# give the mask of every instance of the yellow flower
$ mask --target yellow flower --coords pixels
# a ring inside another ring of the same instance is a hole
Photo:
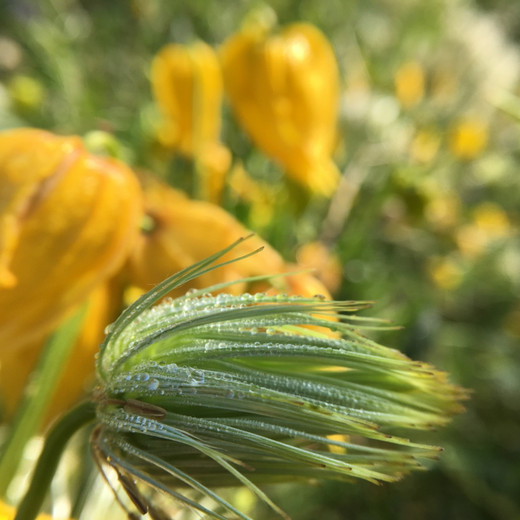
[[[154,179],[143,179],[145,199],[145,209],[153,223],[151,229],[143,232],[129,258],[127,275],[130,283],[144,290],[148,289],[172,274],[199,261],[221,249],[225,245],[251,233],[222,208],[208,202],[189,199],[186,195]],[[250,276],[276,274],[301,270],[301,266],[293,266],[286,264],[278,252],[258,236],[254,236],[242,245],[237,246],[232,253],[233,257],[250,252],[257,248],[264,248],[261,252],[248,258],[210,272],[197,278],[189,285],[183,285],[173,295],[182,295],[189,287],[202,288],[214,284]],[[262,282],[251,285],[237,284],[228,287],[225,291],[237,294],[245,290],[256,291],[264,291],[274,287],[281,292],[310,296],[321,294],[328,297],[329,293],[322,283],[309,273],[301,273],[290,276],[273,279],[272,283]],[[225,255],[224,260],[231,257]]]
[[[430,130],[420,130],[416,135],[411,143],[410,154],[413,160],[423,164],[430,163],[434,159],[438,152],[441,140],[437,132]]]
[[[158,136],[164,145],[172,148],[189,157],[193,157],[201,145],[218,141],[220,132],[221,119],[220,114],[222,99],[222,78],[218,60],[212,48],[203,42],[199,41],[189,46],[170,44],[161,49],[152,62],[151,77],[153,92],[164,118],[164,124]]]
[[[339,288],[342,277],[342,267],[338,257],[332,253],[322,242],[317,241],[302,245],[297,251],[296,256],[298,263],[301,267],[314,269],[316,277],[325,285],[329,291],[334,292]]]
[[[19,129],[0,133],[0,177],[2,184],[0,203],[0,350],[13,350],[38,342],[60,322],[69,311],[87,298],[94,287],[105,280],[121,267],[136,237],[142,212],[140,187],[132,171],[119,162],[90,155],[77,137],[59,137],[47,132],[33,129]]]
[[[425,216],[428,222],[435,228],[442,231],[451,228],[456,225],[459,217],[460,209],[460,201],[459,197],[449,190],[444,190],[441,188],[437,188],[436,192],[429,195],[425,208]]]
[[[452,131],[449,142],[450,149],[454,156],[463,160],[470,160],[479,156],[483,151],[487,145],[489,132],[487,124],[483,121],[477,118],[468,118],[459,121]]]
[[[456,242],[462,254],[470,258],[474,258],[481,254],[492,243],[505,237],[510,233],[511,225],[506,212],[496,204],[489,202],[485,202],[476,207],[472,216],[472,222],[458,229],[456,235]]]
[[[459,262],[450,257],[435,257],[431,259],[429,266],[429,273],[432,280],[439,289],[446,290],[454,289],[461,283],[463,276],[463,270]]]
[[[411,61],[400,66],[395,75],[394,80],[396,95],[402,106],[408,109],[421,101],[424,95],[424,89],[425,81],[423,68],[419,62]]]
[[[172,274],[214,253],[233,241],[250,233],[233,217],[220,207],[208,202],[189,199],[186,195],[156,180],[149,179],[144,181],[146,213],[151,217],[153,224],[151,230],[143,233],[129,257],[130,282],[146,290]],[[274,274],[284,271],[284,262],[278,253],[258,237],[254,237],[232,251],[234,256],[250,252],[259,247],[265,247],[262,252],[249,258],[203,275],[194,281],[197,288],[238,278],[263,274]],[[235,285],[226,290],[237,293],[244,289],[243,285]],[[182,286],[176,294],[183,294],[189,286]]]
[[[111,280],[100,285],[92,292],[88,299],[85,320],[80,334],[71,350],[69,358],[65,365],[47,409],[44,424],[48,424],[61,412],[69,408],[77,402],[85,395],[92,386],[94,369],[94,358],[100,343],[104,340],[104,328],[115,319],[122,309],[120,295],[114,286],[115,281]],[[43,339],[19,349],[0,350],[0,389],[4,418],[11,417],[17,406],[28,380],[29,376],[35,367],[44,344]]]
[[[283,166],[292,178],[315,192],[328,196],[334,191],[340,174],[331,158],[336,142],[336,127],[339,98],[339,77],[337,63],[330,44],[321,32],[310,24],[299,23],[288,26],[278,34],[269,34],[265,25],[252,23],[222,44],[221,55],[225,88],[236,117],[258,147]]]
[[[0,520],[14,520],[16,513],[16,509],[4,503],[4,502],[0,501]],[[52,516],[47,514],[40,514],[37,516],[37,520],[52,520]]]
[[[163,116],[163,122],[158,135],[160,142],[166,147],[177,151],[181,154],[196,160],[200,169],[203,197],[212,200],[217,200],[223,185],[223,178],[231,163],[231,154],[219,141],[221,121],[221,109],[223,88],[221,71],[217,56],[211,47],[203,42],[199,41],[189,46],[170,44],[161,49],[152,62],[151,77],[153,92]]]

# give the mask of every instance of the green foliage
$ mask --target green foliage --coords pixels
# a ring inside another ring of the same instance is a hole
[[[518,165],[520,136],[515,111],[518,105],[518,34],[515,2],[476,2],[488,10],[482,12],[471,2],[440,0],[426,2],[271,1],[282,24],[303,18],[319,26],[333,43],[343,75],[344,85],[336,159],[355,191],[352,209],[332,214],[328,202],[316,201],[284,184],[279,168],[254,148],[224,108],[223,140],[257,180],[268,178],[281,194],[273,202],[275,217],[261,228],[261,234],[291,260],[300,246],[309,240],[323,240],[340,259],[344,281],[335,290],[336,299],[376,300],[374,312],[404,327],[400,330],[371,332],[371,337],[398,347],[410,356],[449,371],[457,383],[473,390],[467,411],[440,438],[447,449],[435,470],[389,487],[322,485],[303,495],[292,486],[272,489],[277,503],[299,520],[315,518],[471,518],[477,520],[519,518],[518,498],[520,478],[518,432],[520,308],[520,244],[518,238]],[[168,41],[186,42],[197,37],[217,46],[236,29],[255,2],[196,2],[47,0],[40,2],[4,2],[0,8],[0,30],[5,51],[0,53],[0,127],[31,125],[66,133],[86,133],[97,129],[108,130],[119,140],[123,154],[134,166],[148,167],[183,189],[190,185],[178,162],[165,160],[154,139],[155,113],[148,80],[149,63],[157,50]],[[449,142],[461,118],[476,116],[487,128],[488,142],[473,158],[458,157]],[[395,93],[394,77],[401,64],[411,61],[420,63],[425,77],[424,95],[415,105],[403,106]],[[256,228],[249,203],[228,189],[223,204],[251,228]],[[477,219],[479,208],[490,201],[505,220],[501,230]],[[271,513],[258,507],[254,518],[270,518]],[[113,398],[124,400],[143,396],[125,395]],[[463,246],[481,243],[479,250]],[[496,19],[503,21],[514,41]]]

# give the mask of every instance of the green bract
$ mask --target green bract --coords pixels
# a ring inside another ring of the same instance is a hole
[[[93,451],[101,468],[115,475],[138,511],[154,518],[165,518],[156,501],[147,499],[150,490],[160,490],[211,518],[248,518],[212,491],[215,487],[245,484],[266,501],[270,501],[256,485],[272,482],[318,479],[393,481],[412,470],[423,468],[424,461],[437,457],[440,448],[413,442],[395,434],[397,429],[427,429],[446,423],[450,415],[459,411],[463,390],[448,383],[444,374],[424,363],[412,361],[399,352],[379,345],[361,335],[364,329],[378,326],[378,321],[354,316],[353,312],[367,306],[359,303],[261,294],[237,296],[194,291],[182,297],[150,306],[176,286],[203,273],[231,247],[167,280],[137,301],[111,327],[98,358],[99,387],[96,393],[98,426],[93,435]],[[192,498],[187,487],[212,498],[219,506],[210,510]]]

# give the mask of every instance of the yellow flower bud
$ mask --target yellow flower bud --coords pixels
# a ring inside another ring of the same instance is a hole
[[[78,137],[59,137],[47,132],[33,129],[20,129],[0,133],[0,179],[1,183],[0,210],[0,342],[1,350],[14,349],[39,341],[63,319],[66,313],[86,299],[95,286],[108,278],[122,265],[136,237],[142,211],[140,186],[132,171],[120,162],[110,159],[95,157],[87,152]]]
[[[163,117],[163,121],[158,133],[159,141],[165,146],[195,160],[199,183],[199,197],[216,203],[220,200],[225,175],[231,166],[231,154],[227,148],[219,142],[223,88],[220,65],[213,49],[204,42],[199,41],[189,46],[174,44],[167,45],[157,54],[152,63],[151,76],[153,92]]]
[[[221,122],[222,84],[222,77],[217,57],[212,48],[203,42],[199,41],[189,46],[170,44],[164,47],[154,58],[151,69],[151,77],[153,92],[163,117],[163,125],[159,132],[159,139],[164,146],[178,151],[185,156],[194,157],[209,143],[216,143],[219,139]]]
[[[298,23],[286,27],[280,34],[268,35],[264,25],[250,25],[224,42],[221,52],[225,88],[236,117],[258,147],[283,166],[292,178],[315,192],[330,196],[335,188],[340,174],[331,158],[336,142],[336,127],[339,99],[339,75],[336,60],[330,44],[321,32],[310,24]]]

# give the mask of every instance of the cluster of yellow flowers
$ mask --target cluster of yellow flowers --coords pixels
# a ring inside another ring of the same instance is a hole
[[[330,196],[340,175],[330,156],[334,147],[339,83],[336,62],[331,48],[324,36],[310,24],[294,24],[273,37],[265,23],[250,23],[224,43],[219,55],[202,41],[189,46],[168,44],[153,60],[151,76],[153,90],[163,118],[157,139],[166,147],[193,159],[204,183],[203,200],[193,200],[153,176],[134,172],[120,160],[92,155],[79,137],[61,137],[42,130],[23,128],[0,133],[0,177],[2,181],[0,204],[0,391],[5,418],[11,416],[48,335],[82,303],[87,306],[84,324],[48,411],[48,420],[77,400],[93,381],[94,354],[107,326],[131,300],[176,271],[186,267],[249,233],[236,219],[211,201],[218,201],[232,159],[230,151],[219,141],[222,96],[224,87],[237,118],[257,146],[283,166],[287,174],[317,193]],[[293,270],[274,249],[257,237],[247,243],[247,251],[263,246],[262,253],[196,279],[197,287],[250,276],[276,274]],[[285,277],[276,290],[306,295],[329,294],[325,286],[310,274],[300,273]],[[229,288],[236,292],[246,290],[245,282]],[[267,289],[266,285],[258,283],[250,289]]]
[[[0,389],[9,415],[14,410],[28,374],[34,366],[46,336],[79,304],[88,300],[88,309],[84,327],[54,399],[51,416],[76,400],[93,372],[93,356],[102,338],[104,327],[115,318],[130,295],[147,290],[169,275],[205,257],[248,232],[236,219],[215,204],[194,200],[154,178],[144,177],[139,181],[137,175],[124,164],[114,159],[97,157],[89,153],[77,137],[61,137],[36,129],[17,129],[0,134],[0,170],[3,186],[0,208],[1,237],[0,248],[0,306],[2,317],[0,324]],[[200,277],[195,283],[200,287],[224,281],[263,274],[277,274],[291,269],[276,251],[256,236],[247,250],[263,247],[262,253]],[[285,291],[307,294],[328,294],[324,286],[309,274],[301,273],[287,277]],[[229,288],[234,291],[245,290],[244,283]]]
[[[340,95],[338,66],[331,45],[317,28],[307,23],[295,23],[276,33],[272,32],[272,24],[264,18],[253,19],[244,25],[243,29],[223,43],[218,52],[204,42],[197,42],[189,46],[170,44],[163,48],[154,59],[151,76],[154,93],[161,109],[163,120],[158,136],[162,144],[194,159],[200,168],[202,177],[207,179],[205,193],[208,198],[216,200],[222,185],[222,177],[229,169],[231,157],[229,152],[219,141],[221,104],[224,91],[238,121],[257,147],[282,166],[289,177],[316,193],[327,196],[332,194],[339,179],[339,172],[331,158],[336,142],[336,125]]]

